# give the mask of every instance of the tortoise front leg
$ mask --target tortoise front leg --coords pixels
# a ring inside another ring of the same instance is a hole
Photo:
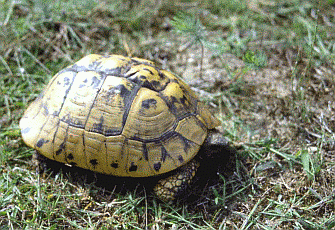
[[[194,159],[193,159],[185,165],[181,167],[176,170],[175,174],[172,175],[166,178],[159,180],[157,184],[154,188],[154,192],[159,198],[160,199],[164,201],[171,201],[173,200],[184,191],[191,182],[200,164],[199,162],[198,162]]]

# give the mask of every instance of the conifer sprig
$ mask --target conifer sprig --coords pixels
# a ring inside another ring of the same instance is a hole
[[[201,24],[200,20],[193,14],[188,13],[184,12],[180,12],[175,16],[174,16],[172,21],[171,22],[175,32],[179,33],[185,36],[188,36],[191,40],[187,47],[191,47],[194,44],[199,44],[201,48],[201,55],[200,72],[199,77],[200,75],[200,79],[202,79],[202,68],[203,64],[204,48],[204,44],[206,31],[205,27]]]
[[[171,22],[172,25],[175,31],[184,35],[188,36],[193,39],[191,41],[203,43],[204,39],[204,36],[206,32],[205,28],[201,23],[197,17],[193,14],[188,13],[184,12],[180,12],[175,16],[174,16],[172,21]]]

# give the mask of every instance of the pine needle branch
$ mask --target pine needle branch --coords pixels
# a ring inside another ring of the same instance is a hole
[[[205,28],[201,23],[198,18],[196,18],[194,14],[187,13],[183,12],[179,12],[173,19],[171,23],[173,27],[176,32],[189,37],[191,38],[192,43],[199,43],[201,47],[201,53],[200,74],[200,79],[202,79],[202,68],[203,64],[204,46],[205,36],[206,32]]]

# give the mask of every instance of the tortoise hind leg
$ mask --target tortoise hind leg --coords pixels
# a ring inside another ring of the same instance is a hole
[[[200,164],[194,159],[193,159],[185,165],[181,167],[172,175],[166,178],[159,180],[157,184],[154,188],[154,192],[159,198],[160,199],[164,201],[171,201],[173,200],[184,191],[191,182]]]

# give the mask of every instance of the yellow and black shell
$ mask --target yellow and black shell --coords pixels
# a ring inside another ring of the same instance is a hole
[[[56,74],[36,100],[29,106],[20,122],[20,126],[24,142],[48,158],[101,173],[118,176],[135,177],[146,177],[161,174],[175,169],[185,164],[195,156],[206,138],[208,131],[219,125],[219,121],[211,114],[204,104],[199,101],[193,91],[182,81],[170,72],[157,68],[153,62],[143,59],[126,57],[118,55],[103,56],[93,54],[87,56]]]

